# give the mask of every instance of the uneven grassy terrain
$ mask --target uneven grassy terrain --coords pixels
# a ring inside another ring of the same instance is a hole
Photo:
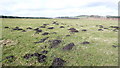
[[[29,65],[36,66],[49,66],[53,63],[53,59],[57,57],[62,59],[65,61],[64,66],[117,66],[118,64],[118,31],[114,30],[116,28],[112,28],[109,26],[118,26],[117,20],[98,20],[80,19],[3,19],[2,25],[2,35],[1,44],[3,47],[3,57],[4,60],[1,61],[3,65],[15,66],[19,65],[20,66],[31,66]],[[42,54],[48,57],[45,60],[45,62],[38,62],[37,58],[36,57],[32,57],[28,59],[22,57],[26,55],[24,54],[42,53],[40,52],[44,50],[48,51],[47,55],[46,53]],[[51,45],[51,40],[60,40],[61,42],[57,46],[53,48],[49,48]],[[72,49],[68,50],[65,50],[62,48],[71,43],[74,43],[74,45]],[[38,28],[42,30],[42,32],[36,33],[36,31],[34,29],[39,27],[43,25],[44,24],[50,24],[43,28]],[[46,37],[50,37],[43,42],[39,43],[35,43]],[[75,28],[75,29],[80,32],[70,32],[69,28]],[[18,27],[23,29],[26,30],[22,32],[22,30],[14,30],[12,29],[16,27]],[[14,56],[13,58],[4,59],[6,57],[11,55]],[[53,24],[53,21],[56,20],[59,25]],[[47,32],[50,34],[46,35],[41,35],[45,32]],[[49,27],[55,27],[52,29],[46,29]],[[29,27],[33,28],[31,29],[25,29]],[[60,26],[64,26],[64,28],[60,28]],[[86,29],[86,31],[81,31],[84,29]]]

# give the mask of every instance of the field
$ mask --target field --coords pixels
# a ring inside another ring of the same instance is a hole
[[[64,66],[117,66],[118,64],[118,32],[116,28],[109,26],[118,26],[118,24],[117,20],[105,20],[85,19],[2,19],[2,32],[1,45],[3,46],[2,55],[3,56],[1,61],[3,66],[31,66],[29,65],[36,66],[49,66],[53,64],[54,57],[55,58],[60,58],[65,61]],[[38,61],[38,58],[34,57],[29,57],[29,59],[25,58],[26,53],[27,54],[40,53],[45,50],[48,53],[41,53],[46,57],[42,63],[42,61]],[[59,40],[61,42],[57,43],[56,44],[54,48],[54,45],[51,49],[50,47],[55,40]],[[64,47],[72,42],[74,45],[73,47],[64,49]],[[37,28],[39,27],[39,29],[43,31],[40,32],[33,29]],[[23,30],[15,30],[15,27],[20,28]],[[43,24],[46,25],[45,29],[39,26],[43,26]],[[43,38],[48,38],[41,42],[38,41],[45,39]],[[52,29],[47,29],[50,27],[55,27]],[[5,58],[9,56],[12,56],[12,58]],[[72,30],[67,30],[71,28],[75,28]],[[48,34],[42,34],[46,32],[50,33]],[[61,27],[60,29],[60,26],[63,26],[63,28]],[[52,23],[55,22],[57,23]]]

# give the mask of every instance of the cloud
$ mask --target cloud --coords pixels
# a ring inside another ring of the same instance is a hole
[[[69,16],[84,15],[84,14],[87,15],[87,14],[90,15],[94,14],[97,15],[117,15],[118,13],[118,0],[103,0],[105,1],[99,0],[2,0],[0,3],[0,11],[1,15],[7,15],[22,16],[37,16],[35,17],[44,16],[50,17],[63,16]]]

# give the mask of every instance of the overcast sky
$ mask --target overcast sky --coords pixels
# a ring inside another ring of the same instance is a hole
[[[0,3],[0,15],[7,15],[18,16],[39,17],[50,17],[65,16],[69,16],[86,15],[103,15],[101,16],[110,15],[116,15],[114,16],[118,15],[118,4],[119,0],[1,0]]]

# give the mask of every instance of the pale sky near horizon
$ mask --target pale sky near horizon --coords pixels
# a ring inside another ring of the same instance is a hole
[[[1,1],[0,2],[0,15],[8,15],[17,16],[34,17],[51,17],[66,16],[70,16],[87,15],[100,15],[104,16],[109,15],[117,16],[118,14],[118,4],[119,0],[3,0]]]

